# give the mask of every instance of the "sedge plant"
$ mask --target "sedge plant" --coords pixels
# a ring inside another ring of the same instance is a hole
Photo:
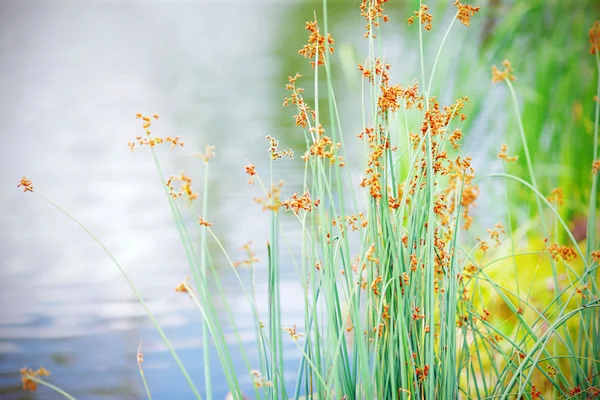
[[[477,238],[474,246],[467,245],[473,222],[471,212],[481,191],[480,181],[494,179],[516,182],[535,195],[540,215],[551,215],[558,229],[569,231],[556,206],[538,191],[533,173],[523,178],[505,173],[477,178],[470,157],[459,154],[467,96],[447,105],[440,104],[431,88],[446,41],[457,21],[466,26],[481,9],[455,1],[456,12],[432,61],[425,57],[425,37],[432,28],[435,18],[424,3],[407,20],[419,33],[420,75],[403,85],[392,81],[381,38],[388,18],[383,9],[385,0],[363,0],[359,12],[365,17],[368,52],[358,68],[362,82],[362,131],[354,138],[345,132],[337,103],[332,58],[335,42],[328,30],[327,1],[323,2],[322,17],[306,23],[308,42],[298,53],[312,64],[315,105],[307,104],[302,95],[310,80],[298,74],[289,77],[284,105],[295,109],[294,122],[305,138],[303,186],[286,197],[283,184],[273,181],[277,163],[296,161],[291,150],[279,150],[279,142],[269,135],[270,169],[261,174],[252,163],[245,166],[249,184],[259,185],[265,196],[256,200],[268,214],[270,229],[266,265],[268,309],[258,308],[255,283],[245,285],[236,268],[250,268],[255,278],[258,261],[248,244],[248,260],[234,263],[208,221],[207,178],[203,190],[200,215],[195,211],[199,196],[193,189],[191,179],[184,174],[166,179],[154,150],[159,145],[183,146],[180,137],[157,137],[149,128],[158,117],[139,115],[144,133],[128,146],[150,148],[187,255],[191,276],[175,288],[190,297],[202,315],[203,343],[216,349],[220,366],[214,366],[204,352],[204,397],[212,398],[212,368],[222,368],[232,398],[242,400],[244,389],[230,353],[239,347],[257,399],[301,398],[322,399],[454,399],[571,398],[577,396],[600,397],[600,326],[597,273],[600,257],[594,224],[589,225],[585,249],[571,237],[569,243],[553,243],[549,232],[542,248],[519,251],[512,242],[510,254],[493,258],[489,242],[498,242],[506,234],[501,223],[488,230],[490,239]],[[255,328],[257,359],[249,360],[206,243],[214,241],[227,259],[250,306]],[[555,284],[552,301],[539,305],[533,299],[535,275],[515,289],[511,284],[491,277],[490,270],[510,266],[516,276],[525,268],[536,272],[550,262]],[[282,324],[281,270],[296,267],[303,295],[304,319],[289,327]],[[195,398],[204,398],[126,272],[105,248],[148,312],[185,375]],[[298,222],[301,258],[294,258],[281,224],[288,215]],[[238,346],[227,343],[215,307],[215,297],[222,298]],[[301,356],[297,370],[286,370],[284,347],[291,341]],[[515,98],[510,64],[506,62],[504,72],[494,68],[493,80],[506,83]],[[598,160],[591,174],[590,217],[595,218]],[[599,72],[600,27],[597,22],[589,33]],[[350,159],[347,149],[350,140],[358,140],[365,152],[361,160]],[[42,383],[42,373],[24,369],[23,384]],[[138,364],[149,399],[153,387],[143,374],[143,354],[138,349]],[[207,146],[203,159],[207,175],[214,148]],[[598,159],[597,148],[599,113],[596,105],[594,161]],[[195,216],[197,237],[183,216],[190,213]],[[34,191],[32,182],[24,177],[21,184],[26,191]],[[503,150],[500,157],[507,162],[518,161]],[[531,160],[526,156],[526,170],[533,172]],[[569,276],[567,284],[558,277],[561,273]],[[359,180],[351,172],[362,171]],[[72,397],[49,384],[51,389]],[[209,271],[216,277],[209,282]]]

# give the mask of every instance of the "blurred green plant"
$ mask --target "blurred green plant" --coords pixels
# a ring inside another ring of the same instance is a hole
[[[572,221],[585,214],[590,197],[590,171],[593,159],[594,137],[594,127],[596,66],[593,57],[589,57],[588,31],[593,21],[600,13],[600,2],[591,0],[571,1],[552,0],[510,1],[497,0],[492,2],[484,34],[483,59],[498,64],[505,58],[510,59],[518,77],[515,86],[521,94],[519,101],[526,141],[535,170],[537,185],[540,192],[548,196],[554,188],[561,188],[565,196],[565,205],[560,212],[567,220]],[[518,149],[517,154],[522,161],[525,156],[525,149],[519,137],[518,121],[514,114],[503,114],[507,121],[506,140]],[[523,200],[528,200],[533,205],[535,201],[530,191],[515,188],[511,197],[516,204],[524,204]],[[520,176],[528,176],[524,162],[510,167],[510,171]],[[538,212],[537,207],[530,207],[531,217]]]

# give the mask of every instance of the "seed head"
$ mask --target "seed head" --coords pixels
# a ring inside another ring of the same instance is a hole
[[[595,21],[592,26],[589,30],[589,39],[591,47],[590,48],[590,54],[595,54],[595,53],[600,51],[600,21]]]
[[[34,190],[34,188],[31,180],[27,179],[24,175],[23,178],[21,178],[19,185],[16,186],[19,187],[23,187],[25,193],[26,192],[33,192]]]

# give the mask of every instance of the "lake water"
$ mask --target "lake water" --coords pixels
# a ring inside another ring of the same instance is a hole
[[[241,245],[251,239],[262,262],[257,268],[259,279],[265,272],[265,243],[269,237],[269,219],[251,199],[261,195],[259,187],[247,185],[243,166],[252,161],[266,179],[268,172],[267,133],[280,139],[283,148],[294,147],[301,155],[302,132],[293,127],[292,111],[281,107],[287,75],[311,69],[296,53],[306,39],[304,24],[321,5],[301,2],[155,2],[11,2],[0,4],[0,129],[2,136],[0,243],[0,395],[2,399],[53,399],[61,397],[44,388],[33,394],[20,391],[19,368],[44,366],[53,373],[49,381],[80,399],[139,399],[146,398],[135,360],[138,346],[143,340],[144,368],[153,396],[158,399],[191,399],[191,391],[130,288],[105,253],[78,226],[36,195],[21,192],[15,187],[23,174],[32,179],[37,191],[59,204],[93,231],[118,259],[148,302],[200,389],[203,383],[200,315],[188,297],[174,292],[174,287],[190,272],[154,163],[144,147],[131,153],[126,144],[142,132],[135,113],[161,114],[152,131],[159,135],[179,135],[187,142],[185,148],[157,150],[166,175],[187,171],[198,190],[202,187],[203,163],[191,156],[209,143],[216,146],[216,157],[211,164],[208,218],[231,256],[242,260]],[[361,88],[354,67],[366,54],[361,30],[365,26],[356,9],[332,5],[331,27],[339,44],[337,53],[347,61],[335,76],[343,93]],[[256,360],[252,320],[239,286],[217,246],[211,245],[211,252],[250,358]],[[303,322],[300,286],[293,266],[283,263],[284,326]],[[408,83],[416,76],[416,52],[405,50],[409,39],[391,39],[386,61],[397,62],[396,72]],[[302,163],[297,156],[293,161],[279,160],[275,179],[285,178],[289,194],[301,190]],[[361,131],[360,105],[339,96],[346,131],[354,134]],[[224,397],[228,390],[220,370],[213,370],[213,387],[216,399]],[[286,365],[294,372],[300,357],[290,341],[285,352]],[[239,377],[245,388],[251,388],[251,377],[244,372]],[[225,335],[235,344],[231,326],[224,320]],[[239,352],[233,351],[237,365],[244,371]],[[259,307],[266,311],[266,297],[260,296]],[[264,284],[259,280],[258,293],[264,293]],[[249,273],[241,269],[242,278],[248,281]],[[287,231],[293,241],[294,227]]]

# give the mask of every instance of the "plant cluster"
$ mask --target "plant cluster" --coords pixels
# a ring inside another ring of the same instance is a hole
[[[150,146],[186,252],[192,274],[174,288],[190,297],[202,315],[204,348],[215,347],[233,398],[242,399],[242,390],[214,303],[216,295],[227,299],[218,282],[211,284],[207,273],[215,268],[207,254],[208,235],[222,248],[252,309],[259,360],[249,360],[240,339],[239,345],[254,386],[255,398],[420,399],[489,398],[600,398],[600,305],[597,272],[600,255],[594,225],[598,170],[597,145],[593,150],[595,162],[590,169],[591,193],[587,239],[585,249],[568,233],[570,243],[552,242],[546,219],[548,211],[559,228],[569,232],[557,209],[563,198],[559,188],[547,198],[538,191],[523,131],[524,160],[507,154],[508,146],[502,145],[498,156],[505,164],[523,162],[530,173],[529,180],[504,173],[477,178],[470,157],[459,154],[467,97],[458,98],[453,104],[442,105],[430,89],[446,39],[456,19],[467,27],[481,9],[455,1],[456,12],[434,60],[424,59],[422,35],[434,28],[434,19],[425,3],[407,20],[410,25],[418,20],[421,74],[415,83],[393,83],[376,38],[390,19],[383,11],[386,0],[363,0],[359,10],[366,21],[367,57],[357,67],[363,78],[363,129],[356,135],[364,149],[364,161],[349,160],[345,153],[345,141],[332,82],[334,41],[328,30],[326,7],[322,21],[307,21],[308,42],[298,53],[308,59],[314,70],[315,99],[326,98],[328,106],[320,110],[318,100],[313,107],[304,100],[300,74],[289,76],[284,106],[295,107],[294,124],[302,130],[306,141],[304,186],[285,198],[283,182],[264,181],[253,163],[245,166],[249,184],[260,186],[264,195],[253,200],[267,212],[271,226],[267,264],[268,310],[258,309],[254,285],[245,286],[236,269],[251,268],[253,276],[260,261],[249,243],[243,246],[247,259],[233,262],[207,221],[207,183],[200,194],[192,189],[192,180],[183,173],[165,179],[154,148],[161,143],[184,146],[179,138],[153,136],[149,125],[158,118],[139,115],[145,135],[137,137],[137,144]],[[487,230],[487,238],[477,237],[472,248],[461,237],[470,237],[474,222],[471,213],[481,193],[480,182],[485,179],[516,181],[535,195],[545,239],[541,250],[518,253],[513,243],[509,256],[498,255],[513,230],[499,223]],[[303,290],[304,320],[283,327],[279,271],[291,265],[282,258],[280,223],[286,213],[297,219],[302,235],[300,260],[294,263]],[[528,289],[518,288],[520,269],[531,269],[535,275],[543,262],[552,270],[552,299],[546,304],[538,305]],[[123,273],[165,341],[197,398],[203,398],[155,318],[124,270],[99,240],[84,227],[105,250]],[[287,340],[293,341],[302,357],[292,386],[286,379],[283,349]],[[502,71],[493,66],[491,81],[505,83],[515,101],[515,111],[520,119],[511,63],[505,59]],[[202,213],[197,216],[200,250],[184,221],[182,197],[192,213],[196,202],[202,201]],[[22,370],[24,389],[35,390],[37,381],[73,398],[40,378],[48,373],[44,370]],[[279,150],[279,141],[268,135],[271,172],[285,155],[294,161],[292,150]],[[597,21],[590,31],[591,50],[600,72],[599,25]],[[500,281],[493,278],[490,270],[514,263],[514,277]],[[210,359],[204,354],[205,396],[212,399]],[[138,364],[149,398],[152,394],[143,371],[143,354],[138,349]],[[206,175],[215,149],[208,145],[203,157]],[[24,177],[18,186],[35,193],[32,182]],[[352,180],[351,168],[362,170],[361,180]],[[329,113],[329,126],[321,125],[322,113]],[[599,111],[596,105],[595,138],[597,144]],[[319,74],[326,74],[326,88],[319,85]],[[534,262],[516,267],[533,254]],[[418,114],[420,122],[412,125],[413,116]]]

